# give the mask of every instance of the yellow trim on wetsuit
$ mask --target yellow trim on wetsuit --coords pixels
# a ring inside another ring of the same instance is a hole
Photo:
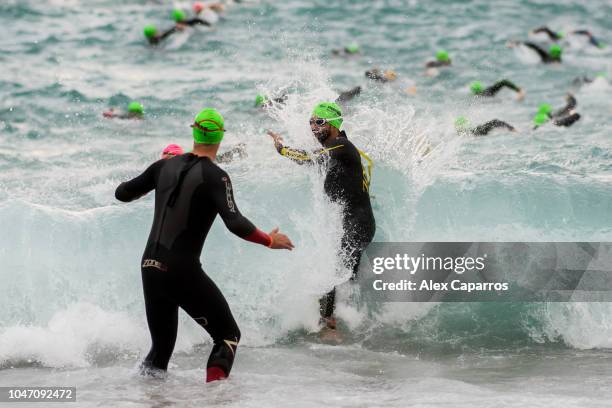
[[[365,152],[364,152],[359,149],[357,149],[361,157],[362,157],[366,160],[367,164],[367,173],[362,163],[363,183],[363,189],[364,191],[369,192],[369,188],[371,180],[371,176],[372,172],[373,162]]]
[[[309,161],[312,159],[308,155],[299,151],[294,150],[287,148],[283,146],[280,151],[279,153],[283,156],[287,157],[291,159],[302,161]]]

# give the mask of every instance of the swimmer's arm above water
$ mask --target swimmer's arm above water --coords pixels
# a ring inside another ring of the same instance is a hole
[[[210,26],[212,25],[208,22],[204,20],[197,17],[195,17],[188,20],[183,21],[180,23],[188,26],[192,26],[200,24],[201,25]]]
[[[301,165],[304,164],[314,164],[314,159],[311,154],[304,150],[299,149],[295,149],[282,145],[282,138],[279,134],[269,131],[268,130],[268,135],[273,139],[275,147],[279,154],[288,158]]]
[[[123,202],[130,202],[143,196],[155,188],[158,175],[161,168],[165,162],[163,159],[157,161],[149,166],[142,174],[131,180],[122,183],[116,188],[115,195],[116,199]]]

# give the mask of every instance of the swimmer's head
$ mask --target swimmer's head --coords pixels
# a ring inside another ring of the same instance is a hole
[[[537,114],[536,114],[533,120],[533,121],[536,126],[540,126],[544,124],[549,120],[549,116],[547,114],[543,113],[539,113]]]
[[[479,81],[475,81],[470,84],[470,90],[471,90],[473,94],[477,94],[481,92],[483,88],[482,85],[483,84]]]
[[[467,131],[469,126],[469,122],[467,118],[463,116],[461,116],[456,118],[454,125],[457,132],[463,132]]]
[[[548,115],[552,110],[552,108],[550,104],[545,103],[540,105],[539,104],[538,113],[539,114],[543,114]]]
[[[143,31],[146,38],[150,39],[151,38],[155,37],[156,33],[157,35],[157,30],[156,26],[155,26],[151,24],[145,26]]]
[[[332,131],[332,127],[339,130],[343,121],[341,108],[336,103],[330,102],[323,102],[316,105],[311,114],[310,122],[311,130],[318,141],[322,144],[329,138]]]
[[[268,102],[268,98],[265,96],[260,94],[256,96],[255,101],[255,107],[260,107],[262,106]]]
[[[553,44],[549,49],[549,53],[553,58],[558,59],[561,57],[562,50],[560,46],[556,44]]]
[[[143,105],[138,102],[134,101],[133,101],[129,103],[128,108],[128,112],[131,114],[142,116],[144,114],[144,110]]]
[[[219,144],[223,138],[225,130],[224,127],[224,119],[222,115],[214,109],[208,108],[203,110],[195,117],[194,122],[191,126],[193,129],[192,133],[195,143],[208,144]]]
[[[353,43],[349,44],[345,47],[345,51],[350,54],[355,54],[360,52],[360,48],[358,44],[356,43]]]
[[[167,159],[176,156],[181,155],[184,153],[183,148],[176,144],[168,144],[163,150],[161,155],[162,159]]]
[[[199,2],[195,2],[192,7],[194,13],[196,14],[200,14],[203,10],[205,8],[203,3]]]
[[[449,55],[447,51],[443,50],[439,50],[436,54],[436,59],[441,62],[448,62],[449,60]]]
[[[179,9],[174,9],[172,13],[172,16],[175,22],[179,23],[185,20],[186,19],[186,15],[185,12]]]

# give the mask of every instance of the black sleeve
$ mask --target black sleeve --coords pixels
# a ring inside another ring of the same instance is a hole
[[[182,24],[185,24],[189,26],[192,26],[200,24],[201,25],[210,26],[211,24],[206,21],[196,17],[191,19],[183,21]]]
[[[552,117],[560,117],[568,115],[576,106],[577,105],[577,101],[573,95],[572,94],[568,94],[566,98],[566,106],[553,113],[552,112]]]
[[[577,121],[580,119],[581,115],[578,113],[574,113],[574,114],[555,120],[554,123],[555,125],[560,126],[568,127],[572,125]]]
[[[246,237],[255,231],[256,227],[245,217],[241,214],[236,205],[233,193],[232,184],[228,174],[221,170],[219,174],[214,176],[216,179],[211,180],[210,191],[210,195],[217,210],[227,228],[234,234],[242,238]]]
[[[177,30],[176,27],[172,27],[160,35],[158,41],[160,41],[164,39],[175,32]]]
[[[540,27],[534,30],[534,33],[546,33],[549,37],[551,40],[555,40],[560,39],[560,36],[556,33],[551,30],[547,27],[543,26],[545,27]]]
[[[116,199],[123,202],[129,202],[141,197],[151,191],[155,188],[158,175],[160,170],[166,162],[162,159],[149,166],[142,174],[131,180],[122,183],[116,188],[115,195]]]
[[[520,92],[520,88],[515,85],[515,84],[508,80],[504,79],[495,83],[495,84],[489,87],[482,91],[482,94],[486,96],[493,96],[498,92],[504,87],[507,87],[514,90],[518,92]]]
[[[523,44],[527,47],[533,49],[540,57],[542,61],[546,61],[550,60],[550,57],[547,52],[540,47],[536,44],[529,42],[524,42]]]
[[[483,136],[488,134],[492,130],[496,128],[505,128],[512,131],[514,127],[505,122],[495,119],[478,126],[472,130],[472,133],[477,136]]]
[[[301,165],[304,164],[314,164],[313,156],[306,151],[301,149],[296,149],[279,144],[275,146],[278,152],[278,153]]]

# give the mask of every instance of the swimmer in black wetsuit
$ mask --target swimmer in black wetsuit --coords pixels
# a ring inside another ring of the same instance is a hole
[[[557,32],[553,31],[547,27],[543,26],[532,30],[532,33],[536,34],[543,33],[547,34],[550,40],[555,42],[563,38],[564,34],[561,32]]]
[[[373,239],[376,227],[369,194],[371,175],[371,160],[350,142],[345,132],[339,130],[343,122],[341,108],[336,103],[321,103],[315,107],[310,122],[311,130],[323,148],[312,153],[284,146],[281,137],[277,134],[269,132],[274,141],[277,151],[282,155],[291,159],[299,164],[318,164],[326,166],[326,173],[324,188],[326,194],[332,201],[343,204],[343,234],[340,251],[344,265],[352,271],[352,278],[356,277],[362,252]],[[336,322],[334,317],[335,299],[335,287],[320,300],[320,310],[322,321],[328,329],[335,330]],[[362,165],[361,156],[369,163],[367,169]]]
[[[340,95],[336,98],[335,102],[341,104],[345,103],[350,101],[359,95],[360,95],[361,91],[361,86],[357,86],[351,89],[340,93]]]
[[[551,45],[548,52],[536,44],[531,42],[510,42],[506,45],[511,48],[515,47],[517,45],[521,44],[535,51],[541,59],[542,62],[546,64],[551,63],[561,63],[561,59],[562,49],[559,45],[555,44]]]
[[[397,79],[397,74],[392,70],[381,71],[379,68],[374,68],[365,72],[365,76],[371,80],[383,83],[394,81]]]
[[[434,61],[428,61],[426,64],[426,68],[436,68],[440,67],[451,66],[452,62],[447,51],[443,50],[439,50],[436,54],[436,60]]]
[[[470,89],[475,96],[494,97],[502,88],[506,87],[513,90],[517,92],[517,99],[522,100],[525,94],[523,90],[512,82],[508,80],[504,79],[497,82],[493,85],[489,87],[483,89],[482,83],[478,81],[471,82]]]
[[[499,128],[506,129],[512,132],[518,131],[512,126],[507,123],[497,119],[494,119],[476,127],[472,128],[469,127],[469,121],[465,117],[461,116],[455,120],[455,128],[459,134],[470,134],[476,136],[484,136],[493,130]]]
[[[214,343],[207,365],[207,382],[226,378],[231,370],[240,336],[240,332],[224,297],[212,280],[203,272],[200,261],[201,251],[212,224],[218,213],[228,229],[241,238],[276,249],[292,249],[293,245],[288,237],[278,232],[278,227],[268,235],[257,228],[239,212],[234,199],[231,181],[228,174],[213,162],[224,132],[223,116],[211,109],[205,109],[197,115],[193,126],[194,145],[193,152],[158,161],[149,166],[141,175],[118,186],[115,195],[118,200],[129,203],[155,189],[155,209],[152,227],[142,259],[141,268],[147,319],[152,339],[152,347],[141,366],[141,373],[151,375],[166,371],[176,341],[179,307],[184,310],[211,335]]]

